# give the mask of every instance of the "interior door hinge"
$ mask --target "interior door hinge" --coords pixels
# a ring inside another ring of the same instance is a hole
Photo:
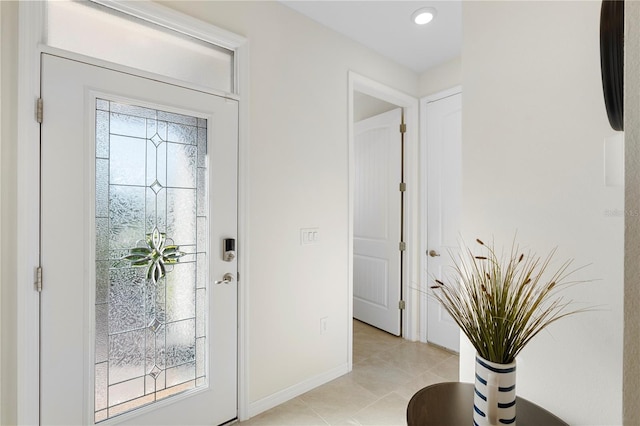
[[[400,300],[399,303],[399,308],[400,310],[404,310],[406,306],[405,302],[404,300]]]
[[[406,242],[403,241],[399,243],[399,250],[401,251],[405,251],[406,249]]]
[[[401,182],[399,185],[399,191],[401,192],[405,192],[406,190],[406,184],[405,182]]]
[[[407,128],[406,123],[402,123],[401,125],[400,123],[400,133],[406,133]]]
[[[42,123],[43,121],[43,100],[42,98],[38,98],[36,102],[36,119],[38,123]]]
[[[36,278],[35,287],[38,292],[41,292],[42,290],[42,267],[38,266],[36,269]]]

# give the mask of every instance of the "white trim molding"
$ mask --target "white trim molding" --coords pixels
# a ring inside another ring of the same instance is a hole
[[[250,100],[249,85],[249,42],[246,38],[236,46],[235,64],[237,87],[235,88],[239,97],[239,142],[238,165],[238,244],[237,249],[240,261],[238,263],[238,417],[239,421],[249,420],[249,385],[250,381],[249,360],[250,349],[249,342],[249,299],[250,282],[249,266],[250,262],[248,249],[249,241],[250,182],[249,111]]]
[[[343,364],[326,372],[315,376],[256,401],[250,404],[249,413],[252,417],[288,401],[294,398],[344,375],[350,371],[347,364]]]
[[[34,287],[36,269],[40,264],[39,241],[39,126],[34,115],[35,103],[40,94],[40,69],[38,53],[38,46],[44,37],[44,2],[20,2],[19,7],[18,97],[17,126],[17,232],[16,264],[17,290],[17,423],[31,425],[39,424],[39,399],[33,396],[39,394],[39,296]]]
[[[348,211],[348,254],[349,258],[348,271],[348,313],[350,322],[353,315],[352,301],[353,297],[353,258],[355,169],[354,164],[354,92],[360,92],[403,108],[407,129],[405,142],[405,182],[407,186],[405,202],[405,229],[404,233],[407,245],[406,255],[402,266],[405,272],[402,294],[405,301],[405,307],[402,318],[402,337],[414,341],[418,339],[418,308],[419,296],[416,292],[419,276],[418,266],[419,262],[417,231],[419,227],[418,213],[419,187],[418,170],[419,136],[419,102],[417,98],[392,88],[350,70],[348,77],[348,156],[349,160]],[[350,325],[348,336],[349,372],[352,368],[353,331]]]
[[[46,41],[45,26],[46,1],[19,3],[19,35],[17,137],[17,245],[16,251],[17,289],[17,423],[27,425],[39,424],[39,303],[39,295],[34,286],[36,269],[40,262],[39,231],[39,197],[40,185],[39,126],[35,118],[35,103],[40,94],[40,53],[44,50],[55,50],[41,45]],[[238,416],[241,421],[247,419],[249,414],[248,399],[248,299],[249,282],[247,253],[248,233],[248,222],[247,218],[249,182],[248,177],[249,158],[248,139],[248,44],[247,39],[151,1],[93,0],[106,6],[234,51],[234,94],[229,96],[240,101],[239,115],[238,252],[243,257],[237,268],[243,282],[238,291]],[[46,270],[43,279],[46,284]]]
[[[427,103],[434,102],[438,100],[442,99],[458,94],[462,92],[462,86],[458,85],[450,88],[422,98],[420,100],[420,107],[426,106]],[[421,124],[425,124],[422,121]]]
[[[2,374],[2,354],[3,348],[2,341],[3,343],[2,322],[2,303],[1,290],[0,293],[0,383],[3,383]],[[1,101],[0,104],[0,153],[1,153],[3,149],[2,127],[2,112]],[[0,386],[0,423],[2,420],[2,398],[3,394],[1,384]],[[2,260],[3,256],[2,249],[0,246],[0,277],[4,262]],[[0,50],[0,82],[2,81],[2,55]],[[2,25],[2,8],[0,4],[0,25]],[[2,99],[2,88],[0,83],[0,102]],[[0,46],[3,46],[2,41],[2,35],[0,30]],[[0,197],[0,213],[2,210],[2,202]],[[0,174],[0,188],[2,188],[2,179]],[[2,241],[1,225],[0,227],[0,241]],[[0,165],[2,162],[2,156],[0,155]]]

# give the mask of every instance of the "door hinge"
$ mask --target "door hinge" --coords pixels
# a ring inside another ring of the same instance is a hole
[[[402,123],[401,125],[400,123],[400,129],[399,127],[400,133],[406,133],[407,128],[406,123]]]
[[[36,278],[35,287],[36,291],[41,292],[42,290],[42,266],[41,268],[40,266],[36,268]]]
[[[400,300],[399,303],[399,308],[400,310],[404,310],[406,306],[405,302],[404,300]]]
[[[406,249],[406,242],[403,241],[399,243],[399,250],[401,251],[405,251]]]
[[[38,98],[36,102],[36,118],[37,122],[41,124],[43,121],[43,100],[42,98]]]
[[[406,184],[405,182],[401,182],[399,185],[399,191],[401,192],[405,192],[406,190]]]

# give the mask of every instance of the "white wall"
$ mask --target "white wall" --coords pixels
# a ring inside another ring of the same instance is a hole
[[[347,338],[351,320],[348,316],[348,218],[347,71],[351,70],[408,93],[417,93],[418,76],[303,16],[275,2],[188,2],[176,1],[163,4],[247,37],[250,51],[250,170],[249,193],[250,319],[249,399],[251,403],[262,406],[265,398],[347,364]],[[299,228],[317,226],[320,230],[320,243],[316,246],[300,246]],[[319,326],[321,317],[328,317],[328,333],[320,337]]]
[[[419,84],[419,93],[420,97],[436,94],[438,92],[460,85],[462,77],[462,57],[458,55],[458,57],[434,67],[426,71],[420,75]]]
[[[625,220],[625,279],[624,352],[623,419],[625,425],[640,425],[640,363],[640,311],[637,304],[640,299],[640,243],[640,164],[640,2],[627,2],[625,6],[625,111],[625,155],[626,163],[625,210],[632,214],[627,214]]]
[[[518,394],[547,408],[571,424],[621,424],[622,418],[623,240],[623,217],[607,212],[624,209],[622,187],[604,187],[603,139],[614,133],[608,125],[603,100],[599,64],[599,1],[562,2],[485,2],[464,2],[463,11],[463,90],[463,234],[470,242],[476,237],[509,245],[516,231],[521,244],[541,254],[558,245],[558,259],[576,258],[576,265],[592,264],[575,277],[598,280],[572,289],[566,294],[577,301],[599,306],[600,310],[569,318],[553,325],[530,344],[518,360]],[[466,348],[461,351],[461,380],[472,381],[473,351]]]

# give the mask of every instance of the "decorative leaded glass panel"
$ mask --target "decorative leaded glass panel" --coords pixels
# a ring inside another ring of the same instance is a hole
[[[206,384],[206,288],[204,284],[207,273],[206,239],[208,222],[207,191],[207,123],[204,119],[105,100],[96,99],[96,264],[95,421],[98,422],[199,386]]]

